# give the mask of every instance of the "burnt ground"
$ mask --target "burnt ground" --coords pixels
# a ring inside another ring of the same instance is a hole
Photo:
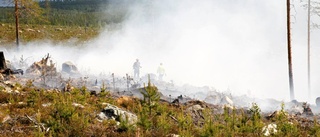
[[[303,127],[309,127],[313,125],[315,121],[320,121],[320,108],[314,105],[311,105],[306,102],[290,101],[292,102],[284,102],[273,99],[263,99],[251,98],[245,95],[241,96],[234,96],[227,92],[221,92],[205,87],[196,87],[189,85],[178,86],[172,82],[158,81],[154,74],[150,74],[150,80],[157,88],[161,98],[159,102],[168,104],[177,107],[183,107],[185,112],[190,114],[195,124],[203,125],[204,119],[204,110],[208,109],[217,114],[230,113],[238,113],[236,114],[247,113],[249,116],[253,103],[260,107],[263,119],[271,121],[281,112],[282,106],[290,122],[298,123]],[[142,77],[138,80],[134,80],[129,76],[117,77],[112,74],[99,76],[83,75],[78,72],[69,73],[65,72],[58,72],[54,64],[49,63],[50,58],[49,54],[41,60],[30,65],[24,75],[19,74],[11,75],[2,75],[0,86],[3,87],[5,92],[14,93],[19,93],[19,90],[13,90],[16,83],[26,85],[30,84],[33,86],[49,90],[54,90],[60,92],[68,92],[74,88],[79,88],[86,87],[88,91],[93,95],[97,95],[103,90],[109,91],[114,99],[125,97],[143,99],[143,96],[141,92],[145,92],[144,86],[148,81],[148,75]],[[194,96],[186,94],[186,90],[195,94]]]
[[[297,122],[306,127],[314,125],[314,120],[320,121],[319,107],[302,102],[293,101],[291,102],[283,102],[272,99],[255,99],[245,96],[234,96],[227,94],[214,91],[209,91],[209,89],[205,87],[201,88],[195,87],[191,87],[204,95],[206,94],[202,92],[211,92],[202,100],[193,98],[183,94],[183,91],[178,91],[184,87],[177,87],[171,83],[154,80],[154,85],[156,85],[161,96],[160,102],[172,105],[177,107],[181,107],[185,108],[185,112],[191,114],[196,124],[204,124],[198,121],[204,121],[203,109],[209,109],[218,114],[224,114],[227,108],[230,114],[234,108],[238,114],[242,113],[246,113],[250,114],[250,108],[254,102],[260,107],[262,105],[261,112],[262,117],[266,120],[271,120],[278,114],[281,109],[282,102],[285,110],[291,122]],[[65,78],[57,73],[57,75],[51,76],[49,75],[44,78],[39,75],[33,74],[6,76],[4,81],[0,83],[0,86],[4,87],[9,92],[19,92],[9,89],[17,83],[26,84],[32,82],[33,86],[43,88],[49,90],[55,90],[61,92],[65,92],[75,87],[80,88],[85,86],[91,94],[99,94],[103,88],[109,91],[114,99],[125,97],[143,99],[141,92],[144,92],[143,84],[137,85],[137,83],[132,80],[126,80],[126,78],[114,78],[110,75],[108,80],[108,78],[98,80],[98,77],[69,77]],[[117,82],[113,88],[113,79],[117,79]]]

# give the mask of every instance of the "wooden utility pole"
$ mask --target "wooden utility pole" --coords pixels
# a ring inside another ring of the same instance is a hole
[[[311,86],[310,82],[311,84],[310,75],[310,9],[311,11],[310,6],[310,0],[308,0],[308,97],[310,101],[311,97]]]
[[[289,81],[290,95],[290,99],[293,100],[295,99],[294,92],[293,75],[292,68],[292,64],[291,47],[291,27],[289,26],[291,26],[290,22],[291,24],[290,17],[290,0],[287,0],[286,7],[287,5],[287,42],[288,46],[287,44],[288,54],[288,59],[289,75]]]
[[[16,32],[16,43],[18,49],[19,47],[19,19],[18,15],[19,17],[18,4],[18,0],[14,0],[15,4],[15,18]]]

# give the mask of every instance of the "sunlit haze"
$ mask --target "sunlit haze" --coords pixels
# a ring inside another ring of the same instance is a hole
[[[97,38],[93,39],[83,46],[77,48],[69,44],[54,45],[49,41],[36,41],[21,46],[18,52],[5,52],[7,59],[19,58],[22,54],[31,61],[37,61],[49,52],[54,60],[61,70],[61,64],[66,61],[72,61],[83,71],[97,75],[101,73],[114,73],[119,76],[133,75],[132,65],[136,59],[140,60],[142,67],[141,71],[142,75],[149,73],[156,73],[159,64],[163,63],[167,74],[164,79],[181,85],[186,83],[197,86],[208,86],[222,92],[227,90],[236,95],[248,94],[249,96],[261,98],[271,98],[289,101],[289,88],[287,54],[286,25],[286,1],[272,0],[196,0],[174,0],[145,0],[128,5],[129,11],[124,22],[120,24],[112,24],[120,28],[111,30],[106,27]],[[307,14],[299,2],[295,2],[295,10],[291,12],[294,17],[292,22],[292,37],[293,71],[296,99],[313,103],[316,97],[320,96],[319,88],[320,74],[320,54],[319,39],[315,38],[319,36],[319,30],[314,29],[311,33],[311,72],[312,98],[308,101],[307,72]]]

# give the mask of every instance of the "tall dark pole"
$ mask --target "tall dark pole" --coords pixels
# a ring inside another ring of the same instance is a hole
[[[310,101],[311,97],[311,86],[310,82],[311,84],[310,75],[310,9],[311,11],[310,6],[310,0],[308,0],[308,97]]]
[[[291,47],[291,35],[290,18],[290,0],[287,0],[287,28],[287,38],[288,48],[287,46],[288,50],[288,60],[289,74],[289,78],[290,94],[290,99],[293,100],[295,99],[294,94],[293,76],[292,69],[292,64]]]
[[[19,47],[19,19],[18,14],[19,16],[18,9],[18,0],[15,0],[15,18],[16,32],[16,43],[18,49]]]

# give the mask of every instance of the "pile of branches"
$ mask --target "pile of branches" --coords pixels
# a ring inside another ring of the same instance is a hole
[[[31,74],[36,75],[45,76],[52,75],[50,76],[57,75],[57,73],[55,65],[52,61],[51,59],[49,64],[48,62],[51,57],[50,57],[48,53],[46,56],[39,61],[38,62],[34,62],[26,71],[26,74]]]

